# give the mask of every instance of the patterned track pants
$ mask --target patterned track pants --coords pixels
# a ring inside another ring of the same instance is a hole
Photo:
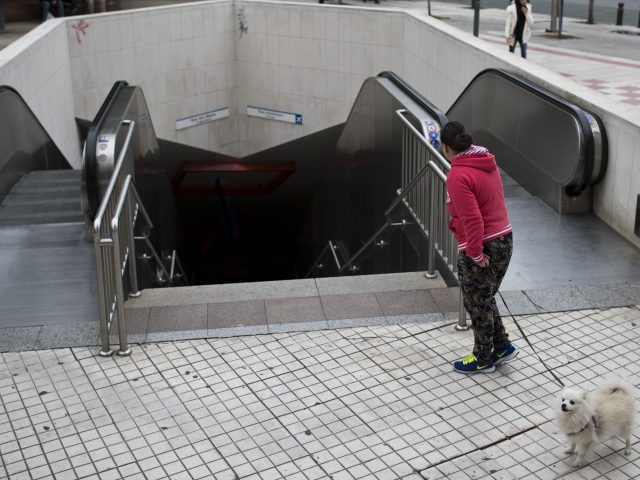
[[[462,291],[465,309],[470,314],[474,336],[474,348],[473,352],[481,365],[491,363],[492,348],[502,349],[510,342],[504,327],[496,304],[495,297],[509,265],[512,253],[513,245],[512,233],[509,233],[484,244],[483,252],[490,257],[490,264],[486,267],[480,267],[467,256],[465,252],[459,252],[457,262],[459,279]]]

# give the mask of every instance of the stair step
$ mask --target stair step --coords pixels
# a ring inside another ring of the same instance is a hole
[[[72,179],[74,178],[79,180],[81,177],[81,170],[63,169],[56,170],[36,170],[29,172],[30,173],[24,176],[27,178],[32,178],[37,179],[41,178],[58,179]]]
[[[24,175],[5,198],[0,206],[0,226],[40,225],[62,223],[75,223],[84,221],[80,200],[81,194],[81,171],[67,170],[34,171]]]
[[[385,292],[408,290],[426,290],[447,288],[446,284],[440,276],[434,279],[425,278],[424,272],[406,272],[400,273],[336,277],[327,277],[312,279],[273,281],[192,286],[169,288],[156,288],[146,289],[143,296],[127,300],[127,308],[137,308],[176,305],[192,305],[216,302],[226,302],[246,300],[295,298]]]
[[[84,223],[84,218],[83,214],[71,213],[69,214],[48,215],[24,217],[4,218],[0,217],[0,227],[26,226],[31,225],[43,225],[65,223]]]
[[[4,207],[14,206],[48,204],[53,203],[60,205],[80,205],[80,194],[71,195],[67,192],[61,191],[63,192],[53,192],[46,196],[39,196],[27,194],[10,194],[2,201],[1,206]]]
[[[15,185],[9,195],[48,195],[46,196],[55,195],[69,195],[73,194],[80,198],[81,189],[79,184],[73,185],[52,185],[42,184],[40,185],[33,184],[29,185]]]

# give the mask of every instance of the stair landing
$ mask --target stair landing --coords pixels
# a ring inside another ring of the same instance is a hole
[[[312,330],[359,326],[430,322],[436,320],[457,318],[459,292],[457,288],[447,288],[442,278],[426,279],[423,271],[391,274],[201,286],[145,290],[141,297],[129,300],[126,305],[127,327],[131,342],[145,342],[181,339]]]

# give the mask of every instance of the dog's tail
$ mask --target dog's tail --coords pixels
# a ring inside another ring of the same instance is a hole
[[[601,387],[604,394],[611,395],[620,394],[629,396],[634,398],[634,390],[631,384],[627,382],[620,378],[618,378],[608,382]]]

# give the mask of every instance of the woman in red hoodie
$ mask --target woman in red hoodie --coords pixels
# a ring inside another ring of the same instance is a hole
[[[462,290],[465,307],[471,318],[474,335],[474,349],[469,355],[454,363],[454,370],[463,373],[493,372],[498,364],[511,360],[517,356],[518,350],[509,340],[496,305],[495,296],[507,270],[512,252],[512,229],[507,212],[501,178],[494,156],[486,148],[474,145],[471,136],[466,133],[463,125],[458,122],[448,122],[440,132],[443,155],[452,163],[447,179],[447,207],[450,217],[449,228],[454,234],[458,242],[458,277]]]

